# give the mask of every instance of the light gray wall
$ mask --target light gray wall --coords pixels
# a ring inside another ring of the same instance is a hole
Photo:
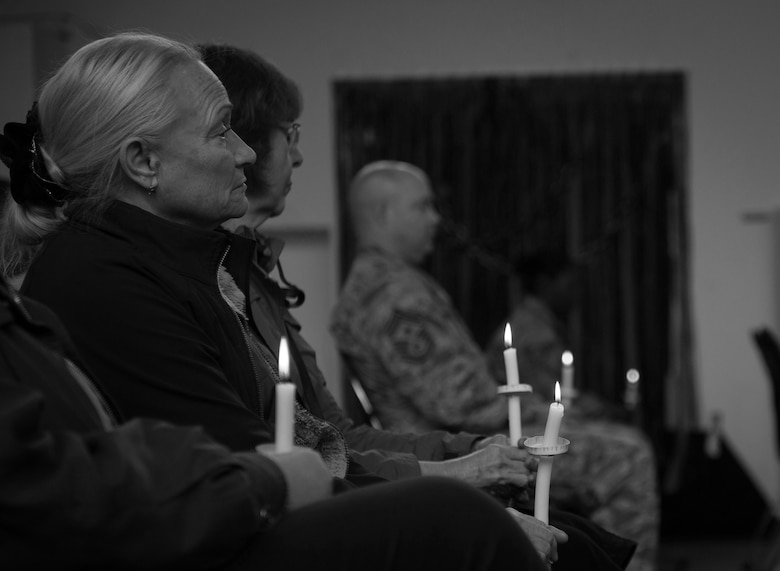
[[[780,98],[778,73],[780,5],[769,0],[660,2],[556,0],[493,0],[479,3],[472,0],[318,1],[228,1],[224,2],[136,0],[130,4],[95,0],[29,0],[18,8],[0,7],[0,14],[65,11],[107,30],[141,27],[187,40],[228,42],[259,51],[300,83],[306,99],[302,145],[306,163],[295,175],[295,185],[284,217],[273,226],[293,231],[300,228],[324,236],[326,264],[336,263],[335,188],[331,87],[332,78],[358,75],[506,73],[680,69],[690,73],[690,197],[693,256],[692,272],[700,406],[705,420],[714,411],[723,411],[726,435],[767,494],[780,497],[780,471],[771,436],[774,422],[767,379],[748,336],[749,329],[764,323],[780,330],[776,274],[780,248],[769,223],[746,223],[745,212],[768,212],[780,207],[780,115],[775,108]],[[326,356],[327,373],[334,379],[336,363],[326,331],[327,310],[308,317],[303,326],[319,353]],[[323,278],[308,273],[302,263],[301,274],[287,277],[333,302],[337,290],[336,271]],[[3,77],[3,91],[9,89],[9,77]]]

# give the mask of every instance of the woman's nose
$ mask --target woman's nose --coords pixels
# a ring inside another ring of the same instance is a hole
[[[293,168],[296,168],[302,165],[303,161],[303,155],[296,143],[290,150],[292,163]]]
[[[234,154],[237,166],[242,167],[248,166],[255,163],[257,157],[255,151],[248,145],[234,132],[230,131],[235,138],[233,155]]]

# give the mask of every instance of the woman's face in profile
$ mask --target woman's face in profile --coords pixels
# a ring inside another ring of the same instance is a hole
[[[204,64],[190,64],[179,67],[170,80],[179,109],[178,117],[154,146],[154,155],[158,162],[158,186],[149,204],[155,214],[170,221],[211,230],[228,219],[242,216],[247,210],[245,167],[255,162],[255,152],[230,129],[231,106],[223,86]]]
[[[298,168],[303,162],[303,157],[298,145],[298,138],[297,133],[292,133],[292,123],[284,123],[271,131],[268,143],[269,148],[263,161],[259,161],[250,168],[246,169],[248,189],[249,209],[246,216],[252,225],[261,223],[270,217],[278,216],[284,211],[287,196],[291,190],[293,169]]]

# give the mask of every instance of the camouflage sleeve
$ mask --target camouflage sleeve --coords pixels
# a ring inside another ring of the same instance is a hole
[[[444,431],[433,431],[422,434],[408,433],[404,434],[376,429],[367,425],[357,426],[343,411],[328,388],[324,376],[317,363],[315,351],[301,334],[300,323],[286,310],[285,319],[291,327],[291,332],[316,393],[324,418],[339,428],[343,433],[354,457],[360,461],[363,466],[381,476],[393,479],[420,475],[419,460],[437,461],[470,453],[474,443],[481,435],[465,433],[452,434]]]
[[[347,440],[352,456],[366,468],[378,475],[392,479],[396,479],[420,475],[419,460],[437,461],[470,453],[474,442],[481,436],[467,433],[451,434],[444,431],[431,431],[423,434],[409,433],[400,433],[375,429],[367,425],[356,426],[342,410],[328,388],[324,376],[317,363],[315,349],[303,338],[301,324],[287,308],[283,308],[283,315],[287,328],[300,352],[303,363],[314,389],[325,420],[333,424],[341,430]]]
[[[389,306],[387,298],[383,299],[385,310],[373,325],[377,338],[374,344],[383,366],[395,381],[396,388],[417,412],[435,426],[452,430],[464,430],[489,433],[506,429],[507,418],[506,403],[497,394],[497,386],[490,375],[483,355],[450,306],[424,292],[408,292]]]

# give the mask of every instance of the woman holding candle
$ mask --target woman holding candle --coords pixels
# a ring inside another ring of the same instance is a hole
[[[30,204],[23,187],[13,196],[23,202],[9,210],[30,212],[32,222],[6,226],[7,235],[45,242],[28,272],[22,290],[52,307],[67,324],[84,356],[128,415],[163,418],[175,423],[207,422],[212,436],[238,450],[251,450],[258,444],[271,441],[274,385],[279,381],[275,355],[253,336],[246,311],[246,281],[255,243],[220,230],[220,224],[247,211],[245,168],[255,162],[255,152],[230,129],[231,105],[222,85],[191,48],[158,39],[125,35],[110,40],[148,54],[156,44],[161,64],[151,70],[141,67],[142,57],[132,60],[125,84],[101,85],[101,74],[112,62],[82,51],[68,63],[39,104],[43,145],[38,153],[54,180],[43,188],[52,194],[50,205]],[[318,450],[335,476],[347,475],[347,446],[337,429],[301,413],[298,443]],[[101,87],[91,88],[92,99],[59,96],[77,82],[64,76],[82,66],[95,74],[83,79]],[[239,435],[225,427],[242,418],[247,429]],[[8,239],[4,253],[14,251]],[[154,114],[141,107],[145,101]]]
[[[217,75],[225,86],[233,104],[233,127],[258,155],[257,163],[246,169],[249,207],[245,216],[227,221],[223,226],[240,236],[250,238],[258,243],[257,255],[250,270],[248,305],[251,325],[256,328],[259,340],[271,351],[276,351],[282,336],[288,337],[291,350],[290,358],[291,380],[296,383],[301,401],[314,415],[336,426],[345,436],[352,458],[371,471],[391,479],[414,477],[424,474],[454,476],[480,487],[496,484],[521,488],[528,484],[529,470],[536,464],[514,447],[504,446],[506,437],[483,438],[475,434],[452,435],[440,430],[423,435],[400,435],[394,432],[378,431],[369,426],[356,426],[343,412],[328,388],[313,349],[301,335],[300,326],[288,309],[301,304],[302,292],[285,281],[281,286],[269,275],[276,266],[283,279],[279,257],[282,244],[261,234],[263,224],[270,218],[281,214],[292,186],[293,171],[304,163],[299,143],[300,127],[288,132],[289,126],[296,125],[302,110],[301,96],[297,86],[272,65],[256,54],[233,46],[211,44],[198,47],[206,63]],[[241,422],[235,422],[235,429],[242,432]]]
[[[67,63],[41,96],[41,134],[33,116],[23,132],[12,134],[19,154],[32,153],[32,167],[13,172],[15,197],[21,219],[6,229],[32,237],[32,217],[43,231],[44,243],[28,273],[24,289],[55,306],[67,322],[92,368],[99,369],[103,384],[129,415],[159,416],[178,423],[207,422],[209,432],[241,451],[270,439],[268,419],[273,412],[273,389],[279,378],[274,357],[253,333],[246,308],[246,271],[254,244],[214,229],[229,216],[239,215],[243,197],[243,170],[255,155],[229,128],[230,108],[220,84],[182,46],[158,38],[125,35],[88,46]],[[346,445],[337,430],[298,407],[295,441],[319,450],[332,475],[346,472]],[[555,558],[555,540],[552,530],[540,526],[535,548]],[[438,483],[441,492],[430,495],[431,507],[462,487]],[[431,509],[430,528],[448,525],[437,520],[448,512]],[[349,473],[351,482],[379,481],[368,473]],[[403,509],[387,523],[395,530],[409,513]],[[456,492],[451,504],[466,508],[472,493],[460,498]],[[402,486],[418,493],[437,483]],[[115,57],[102,57],[104,45],[117,50]],[[68,274],[79,279],[51,279]],[[17,165],[31,165],[26,156]],[[154,57],[137,54],[149,49]],[[422,499],[408,505],[424,506]],[[382,530],[374,524],[368,531]]]
[[[485,496],[447,481],[423,481],[369,488],[332,499],[331,476],[317,453],[300,447],[284,454],[231,453],[196,427],[181,428],[148,419],[121,424],[112,405],[109,409],[50,311],[19,296],[2,281],[0,285],[0,463],[0,552],[5,567],[13,569],[50,569],[249,570],[320,569],[331,571],[372,569],[401,570],[417,568],[497,571],[509,568],[544,569],[532,545],[518,534],[513,520]],[[380,518],[366,519],[376,513],[386,514]]]
[[[0,154],[11,170],[12,205],[0,247],[4,261],[14,257],[19,243],[44,240],[23,287],[61,312],[90,364],[106,373],[122,407],[112,409],[121,416],[129,393],[140,391],[149,397],[148,412],[165,409],[165,418],[192,418],[218,407],[228,415],[265,417],[265,380],[278,372],[245,328],[241,269],[254,245],[218,230],[219,223],[246,210],[243,168],[254,161],[254,152],[230,130],[230,104],[221,84],[190,48],[165,38],[144,34],[122,34],[89,44],[73,55],[42,89],[38,114],[34,109],[26,124],[8,124],[0,141]],[[235,458],[199,433],[193,453],[185,448],[187,433],[160,425],[156,443],[146,441],[143,430],[116,427],[104,404],[109,401],[80,367],[64,359],[61,329],[45,311],[31,311],[3,286],[0,299],[2,329],[0,421],[5,425],[0,455],[2,529],[0,552],[17,567],[42,566],[167,569],[246,568],[390,569],[427,568],[500,570],[515,565],[534,570],[544,568],[533,546],[498,505],[464,485],[443,479],[377,486],[332,498],[334,480],[318,455],[301,449]],[[243,451],[272,438],[262,423],[254,422]],[[174,499],[201,491],[203,503],[174,503]],[[177,414],[171,400],[187,403],[191,410]],[[322,433],[320,425],[309,425],[309,438]],[[171,462],[170,471],[160,471],[157,462]],[[336,440],[331,459],[340,457]],[[259,382],[247,388],[245,377]],[[197,512],[198,526],[188,525]]]

